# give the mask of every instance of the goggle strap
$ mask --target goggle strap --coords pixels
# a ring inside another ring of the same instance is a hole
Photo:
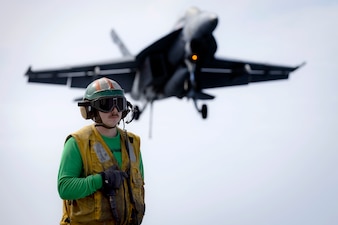
[[[88,101],[81,101],[83,102],[78,102],[78,106],[82,106],[86,107],[87,106],[91,106],[91,103]]]

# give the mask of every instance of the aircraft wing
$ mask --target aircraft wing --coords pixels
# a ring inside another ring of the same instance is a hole
[[[196,74],[196,80],[199,88],[204,89],[248,84],[252,82],[259,82],[277,80],[284,79],[288,79],[289,73],[294,71],[300,67],[304,65],[304,63],[298,66],[294,67],[276,65],[233,60],[223,59],[214,59],[214,60],[207,62],[201,66],[200,70]]]
[[[28,70],[25,75],[28,76],[28,82],[50,84],[69,85],[73,88],[85,88],[94,80],[101,77],[106,77],[115,80],[124,88],[125,92],[130,92],[131,90],[137,67],[137,63],[134,59],[134,57],[130,57],[119,61],[104,63],[85,65],[81,66],[67,67],[57,69],[37,70],[32,70],[30,66]]]

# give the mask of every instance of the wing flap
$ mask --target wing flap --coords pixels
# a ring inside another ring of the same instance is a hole
[[[136,72],[137,64],[134,58],[127,58],[123,61],[119,61],[108,63],[95,64],[65,68],[42,70],[37,70],[33,71],[30,66],[25,75],[28,76],[28,82],[50,84],[67,85],[69,80],[70,87],[75,88],[86,88],[90,82],[96,79],[104,76],[115,80],[121,84],[124,88],[125,92],[129,92],[131,89],[134,77]]]
[[[55,74],[54,71],[50,70],[49,70],[34,72],[30,69],[32,68],[30,66],[29,68],[26,73],[26,74],[28,77],[28,82],[39,83],[51,84],[66,85],[67,83],[68,78],[66,77],[60,77]]]
[[[37,83],[53,84],[62,85],[66,85],[67,83],[68,78],[67,77],[61,78],[56,77],[46,78],[33,77],[29,77],[28,82]]]
[[[215,60],[206,63],[201,67],[200,71],[196,72],[196,78],[199,88],[203,89],[229,86],[244,85],[253,82],[273,81],[274,80],[288,79],[290,73],[297,69],[302,65],[295,67],[282,66],[248,62],[244,61],[226,60],[215,59]]]

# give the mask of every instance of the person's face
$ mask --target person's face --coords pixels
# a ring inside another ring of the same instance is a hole
[[[101,119],[103,123],[109,126],[114,127],[118,124],[122,117],[122,112],[118,112],[117,108],[115,106],[112,111],[108,112],[103,112],[99,111],[99,114]]]

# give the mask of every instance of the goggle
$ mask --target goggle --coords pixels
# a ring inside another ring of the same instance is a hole
[[[127,102],[125,98],[123,97],[110,97],[108,98],[101,98],[97,100],[91,102],[91,106],[98,110],[102,112],[111,112],[115,108],[120,112],[125,111],[127,107]]]

